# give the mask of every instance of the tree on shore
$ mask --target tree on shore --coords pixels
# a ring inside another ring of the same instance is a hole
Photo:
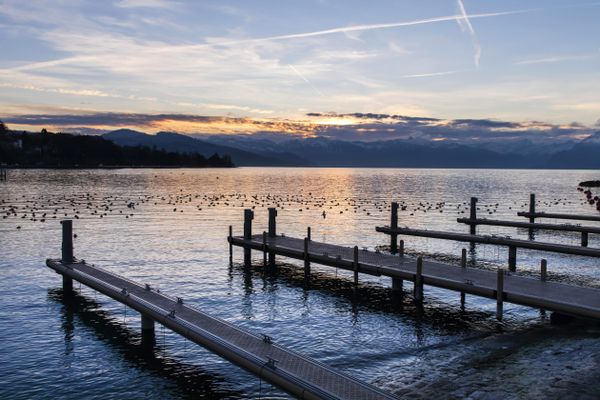
[[[0,122],[0,135],[3,134],[4,134],[8,133],[8,129],[5,124],[1,121]]]

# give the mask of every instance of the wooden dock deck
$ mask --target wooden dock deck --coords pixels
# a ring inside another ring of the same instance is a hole
[[[526,217],[532,219],[538,218],[555,219],[565,219],[572,220],[589,221],[600,222],[600,215],[583,215],[569,214],[559,213],[537,212],[518,212],[517,215],[519,216]]]
[[[457,266],[449,264],[400,256],[317,242],[306,239],[278,236],[263,235],[239,236],[229,236],[228,240],[232,246],[237,246],[261,251],[267,254],[279,255],[304,261],[305,273],[310,274],[310,262],[354,271],[355,283],[358,279],[358,272],[378,276],[387,276],[393,278],[393,288],[401,288],[404,280],[414,282],[414,292],[416,301],[422,299],[423,285],[428,285],[497,300],[497,318],[502,319],[502,305],[504,301],[521,305],[553,311],[573,316],[600,319],[600,290],[589,288],[545,281],[545,270],[539,279],[508,274],[503,270],[493,271]]]
[[[73,279],[78,281],[138,311],[142,316],[142,333],[154,335],[154,320],[187,338],[299,398],[306,399],[391,399],[395,397],[359,380],[277,344],[270,337],[253,333],[187,305],[182,299],[169,296],[150,287],[73,258],[70,230],[71,222],[63,225],[63,259],[47,259],[47,266],[63,276],[63,289],[68,293],[72,288]]]
[[[437,239],[449,240],[473,243],[503,246],[508,247],[508,263],[510,271],[515,271],[516,267],[517,249],[519,248],[566,254],[600,258],[600,249],[581,246],[563,245],[563,244],[540,242],[531,240],[517,239],[493,235],[478,235],[453,232],[430,230],[406,228],[393,228],[385,226],[383,227],[376,227],[376,231],[393,236],[393,241],[400,235],[416,236]]]
[[[457,222],[469,225],[479,225],[496,226],[522,228],[530,230],[545,230],[569,232],[576,232],[581,233],[581,247],[587,247],[589,242],[588,243],[589,234],[600,234],[600,227],[585,226],[570,224],[559,224],[535,223],[516,221],[498,220],[482,218],[471,219],[469,218],[457,218]]]

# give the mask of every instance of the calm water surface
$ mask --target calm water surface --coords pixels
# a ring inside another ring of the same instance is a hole
[[[456,217],[467,216],[469,196],[479,196],[480,216],[526,221],[515,213],[526,209],[530,191],[538,194],[538,209],[561,212],[597,214],[576,190],[579,181],[599,178],[599,171],[578,171],[240,168],[228,170],[163,170],[57,171],[42,170],[10,171],[8,182],[0,182],[0,270],[0,399],[60,398],[287,398],[286,394],[158,325],[156,348],[151,353],[140,349],[139,314],[83,286],[74,302],[63,301],[60,277],[44,266],[45,258],[60,256],[60,218],[75,218],[75,255],[133,279],[155,286],[217,316],[272,337],[278,342],[393,393],[418,398],[600,398],[600,325],[584,322],[555,327],[539,311],[506,304],[505,322],[495,322],[495,302],[467,296],[467,310],[459,311],[459,294],[427,287],[423,309],[413,306],[408,283],[402,300],[392,299],[389,279],[361,275],[361,287],[353,292],[349,273],[314,265],[311,286],[304,285],[300,264],[280,257],[276,274],[266,274],[261,271],[262,254],[254,253],[256,268],[248,271],[241,267],[241,250],[234,251],[234,265],[230,267],[226,237],[229,224],[241,234],[243,209],[255,207],[254,231],[266,230],[267,206],[279,207],[278,232],[303,237],[311,225],[314,240],[384,250],[389,238],[374,231],[375,226],[389,223],[389,201],[403,201],[407,209],[400,212],[400,226],[468,232],[467,226],[456,224]],[[547,258],[551,279],[600,288],[600,260],[519,250],[518,273],[536,276],[541,258]],[[405,237],[408,252],[457,262],[463,244],[422,238]],[[480,245],[470,255],[471,262],[486,269],[506,265],[506,250]],[[580,236],[572,233],[538,232],[536,240],[578,245]],[[526,238],[528,232],[512,228],[480,227],[479,232]],[[590,235],[590,247],[600,247],[600,235]]]

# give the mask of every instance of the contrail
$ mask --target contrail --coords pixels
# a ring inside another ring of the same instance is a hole
[[[596,58],[598,56],[590,54],[586,55],[580,55],[562,56],[558,56],[539,59],[519,61],[514,63],[513,65],[524,65],[544,63],[554,63],[566,61],[586,60]]]
[[[428,77],[439,76],[455,74],[464,71],[456,70],[454,71],[448,71],[429,73],[418,74],[406,75],[402,76],[402,78],[415,78]]]
[[[244,39],[229,41],[208,43],[190,46],[190,47],[203,46],[211,46],[228,45],[257,42],[283,40],[299,38],[303,38],[328,35],[339,33],[393,28],[426,24],[448,21],[453,21],[466,18],[483,18],[519,14],[535,11],[532,9],[518,10],[510,11],[467,15],[463,13],[459,15],[454,15],[407,21],[389,23],[356,25],[309,32],[274,36],[268,37],[248,39]]]
[[[325,97],[323,93],[319,90],[306,78],[292,65],[290,64],[287,65],[303,80],[318,94],[322,97]]]
[[[482,50],[475,32],[468,15],[466,11],[462,0],[458,0],[458,6],[461,17],[456,19],[457,23],[458,23],[462,30],[468,32],[470,36],[475,50],[474,59],[476,66],[478,69]]]

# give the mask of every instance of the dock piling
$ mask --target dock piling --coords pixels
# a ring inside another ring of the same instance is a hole
[[[358,284],[358,270],[359,266],[358,265],[358,254],[359,254],[358,250],[358,246],[354,246],[353,253],[353,260],[354,280],[354,285],[357,286]]]
[[[244,240],[252,240],[252,221],[254,217],[254,212],[249,209],[244,209]],[[251,266],[251,246],[244,246],[244,266]]]
[[[268,208],[268,231],[269,237],[275,237],[276,235],[276,225],[277,209],[275,208]]]
[[[476,223],[474,222],[477,218],[477,210],[476,205],[478,201],[478,197],[471,197],[470,202],[470,220],[472,221],[470,224],[470,234],[474,235],[475,233],[476,235]]]
[[[421,303],[423,299],[423,279],[422,274],[423,264],[423,260],[421,256],[417,257],[416,273],[414,283],[414,299],[417,303]]]
[[[62,229],[62,233],[61,260],[63,264],[68,264],[74,262],[73,251],[73,241],[72,224],[72,220],[61,220]],[[73,289],[73,279],[63,274],[62,276],[63,286],[63,292],[66,294],[71,294]]]
[[[72,220],[61,220],[62,230],[62,252],[61,259],[63,263],[72,263],[74,259],[73,256],[73,245]]]
[[[232,225],[229,225],[229,234],[228,238],[229,248],[229,260],[230,266],[233,265],[233,246],[232,242],[233,234],[233,230]]]
[[[588,245],[588,232],[582,232],[581,235],[581,246],[583,247],[587,247]]]
[[[141,321],[142,339],[144,340],[145,337],[150,338],[150,337],[154,337],[155,333],[155,327],[154,320],[148,316],[143,314],[141,314]]]
[[[402,292],[403,290],[403,280],[399,278],[393,277],[392,278],[392,290],[398,292]],[[398,253],[399,257],[404,257],[404,241],[400,239]]]
[[[390,227],[394,229],[398,227],[398,203],[396,202],[392,202],[391,205],[391,218]],[[390,242],[391,253],[394,254],[397,252],[397,237],[398,235],[393,234],[389,236],[391,237]]]
[[[397,292],[402,292],[403,290],[403,280],[399,278],[393,277],[392,278],[392,291]]]
[[[266,267],[267,265],[267,248],[268,250],[267,241],[267,232],[265,231],[263,231],[263,237],[262,235],[263,243],[263,266]]]
[[[516,269],[517,247],[510,244],[509,249],[508,261],[509,265],[509,271],[514,272],[516,271]]]
[[[540,267],[541,269],[541,281],[543,281],[545,282],[547,278],[547,260],[542,258]]]
[[[467,250],[463,247],[461,254],[461,266],[462,268],[466,268],[467,260]],[[465,308],[466,295],[464,291],[460,291],[460,304],[461,310],[464,310]]]
[[[305,277],[308,277],[310,274],[310,265],[309,248],[309,244],[310,240],[309,237],[305,237],[307,238],[304,238],[304,269]]]
[[[534,193],[532,193],[530,194],[529,213],[530,213],[529,220],[530,223],[535,223],[535,202],[536,202]]]
[[[529,214],[530,212],[529,222],[531,223],[535,223],[535,216],[534,218],[535,212],[535,194],[531,193],[530,195]],[[533,240],[535,238],[534,233],[534,228],[531,226],[528,230],[529,239]]]
[[[496,292],[497,304],[496,317],[498,321],[502,321],[503,315],[504,290],[504,281],[505,269],[498,269],[497,274],[497,287]]]
[[[276,222],[277,212],[276,208],[268,208],[268,236],[272,238],[276,236]],[[269,250],[268,257],[268,263],[269,267],[275,267],[275,253]]]
[[[309,227],[311,226],[307,227],[307,237],[310,242],[311,238],[311,227]]]

